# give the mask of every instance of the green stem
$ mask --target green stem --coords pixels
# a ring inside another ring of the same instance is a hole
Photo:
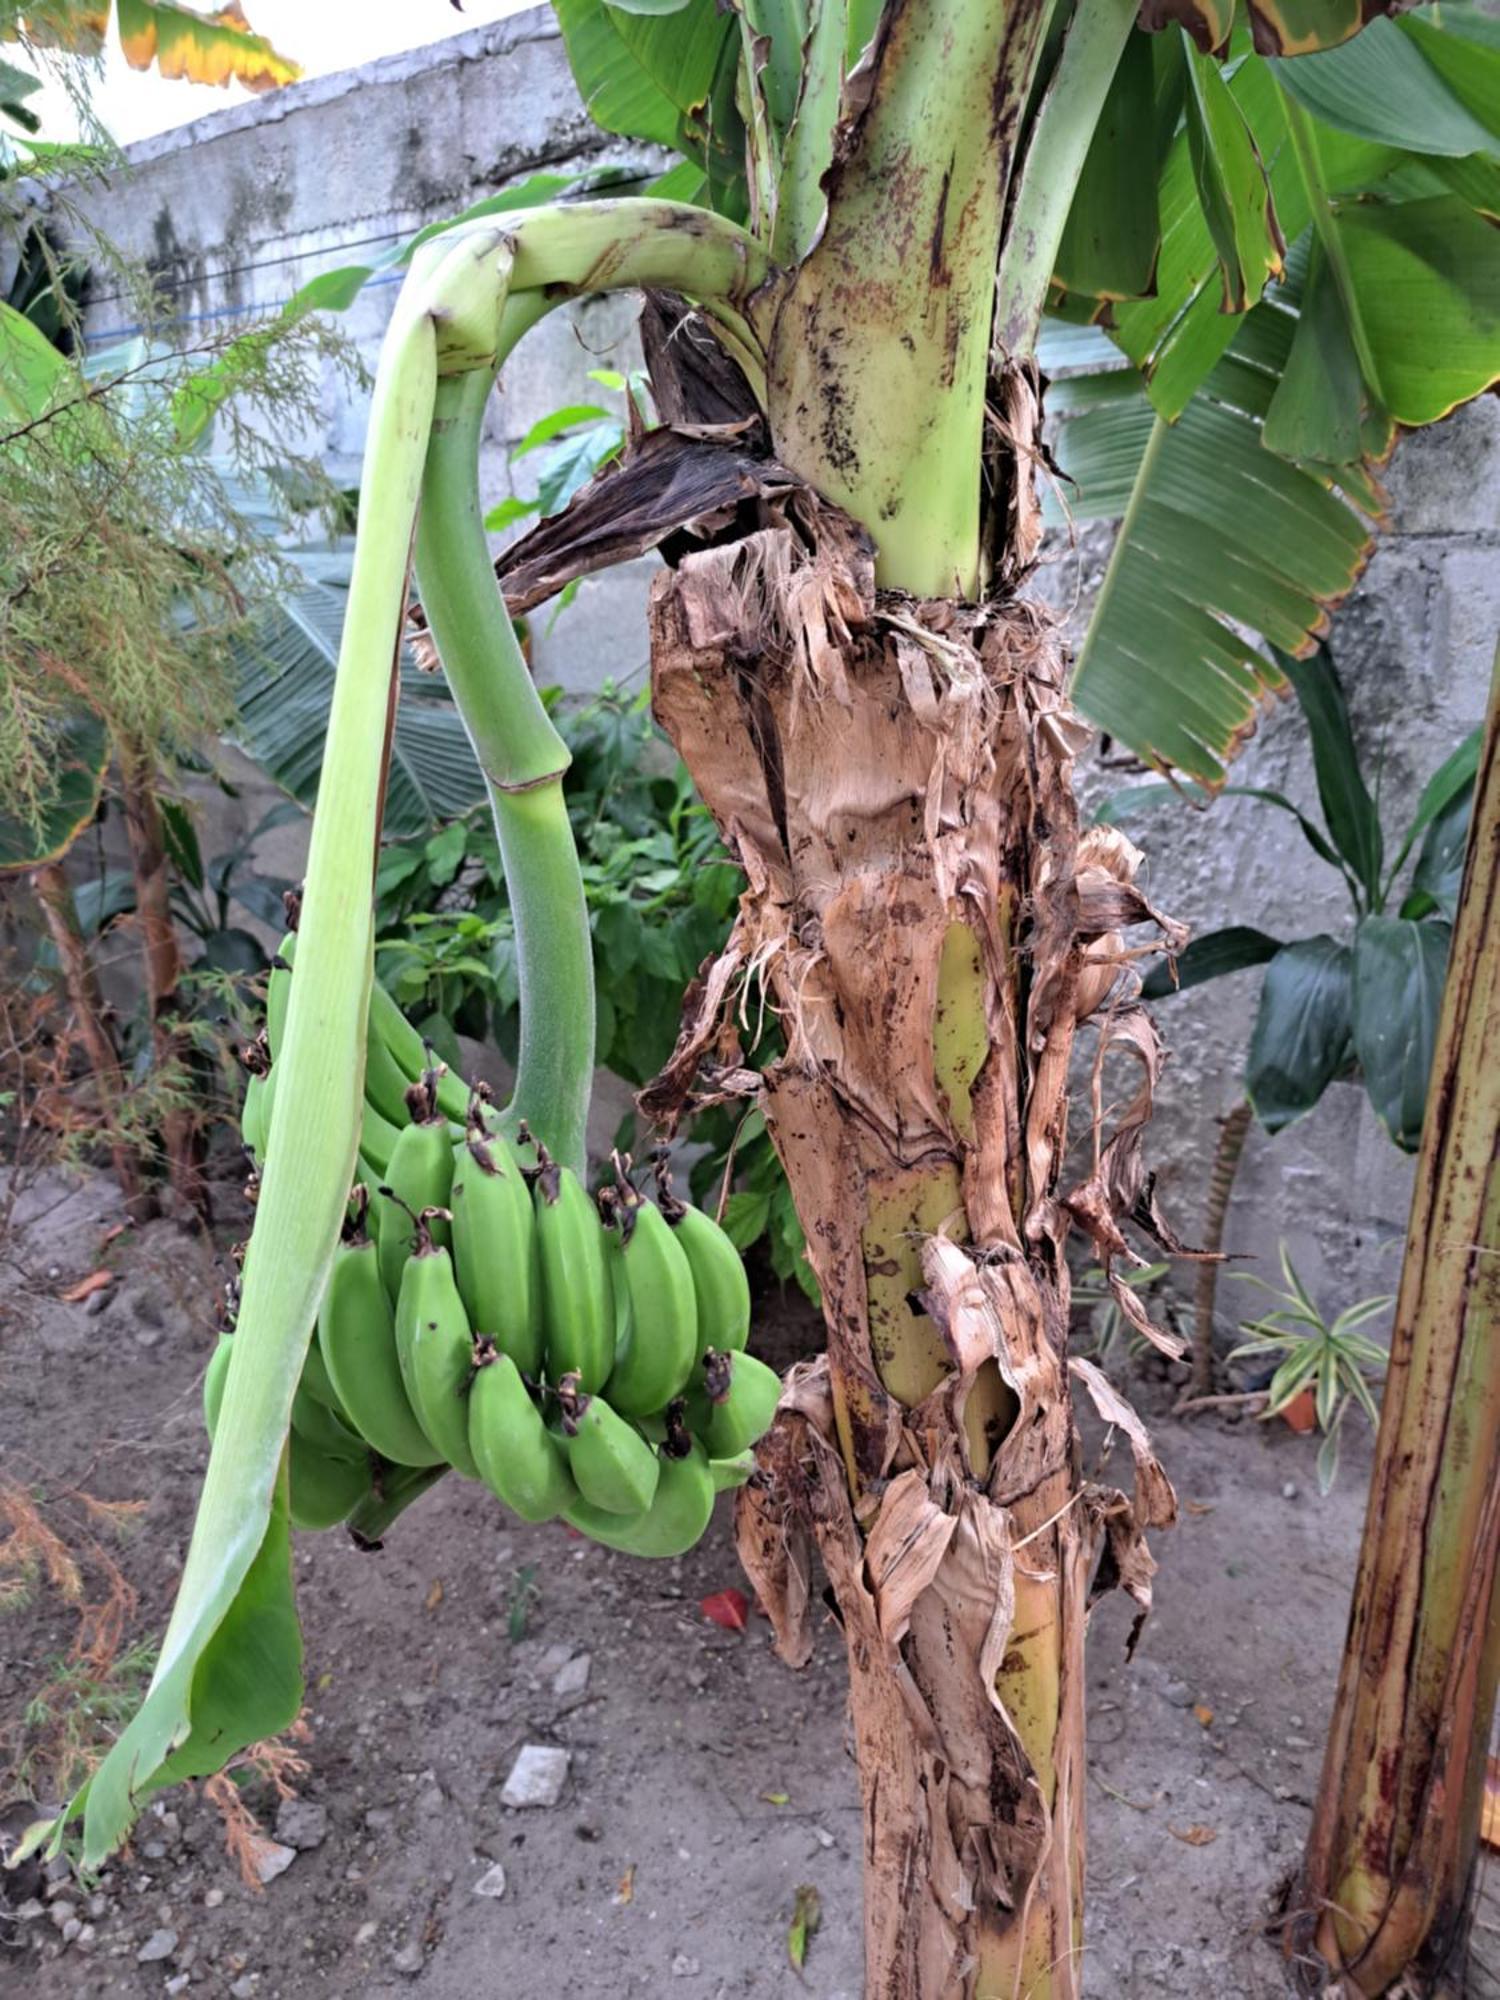
[[[520,996],[521,1035],[515,1092],[505,1117],[510,1128],[525,1121],[561,1161],[582,1173],[594,1057],[594,1001],[591,939],[582,879],[561,785],[570,755],[539,699],[494,576],[478,495],[477,451],[492,378],[484,371],[447,379],[438,385],[416,546],[418,580],[434,638],[489,789],[516,935]]]
[[[1137,16],[1137,0],[1079,0],[1065,33],[1063,46],[1029,135],[999,259],[995,321],[997,346],[1005,357],[1033,353],[1065,224],[1105,100]]]

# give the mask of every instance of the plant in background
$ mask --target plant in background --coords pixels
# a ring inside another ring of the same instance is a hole
[[[1352,926],[1342,938],[1325,933],[1286,942],[1247,924],[1206,932],[1146,977],[1143,997],[1159,1000],[1242,969],[1265,966],[1244,1080],[1246,1095],[1261,1126],[1272,1135],[1309,1113],[1336,1078],[1358,1078],[1389,1137],[1406,1152],[1418,1144],[1469,824],[1480,734],[1472,731],[1428,781],[1412,820],[1390,854],[1377,803],[1361,769],[1342,689],[1330,653],[1322,647],[1305,661],[1278,654],[1309,728],[1322,824],[1277,791],[1230,785],[1225,794],[1256,799],[1292,818],[1317,857],[1341,876],[1352,904]],[[1170,804],[1209,803],[1203,791],[1155,783],[1117,793],[1100,809],[1100,819],[1114,825]]]
[[[1391,1139],[1406,1152],[1418,1143],[1470,815],[1480,732],[1470,734],[1430,778],[1391,859],[1376,800],[1363,775],[1340,682],[1329,650],[1322,648],[1304,661],[1278,654],[1309,730],[1322,823],[1276,790],[1226,785],[1229,795],[1253,798],[1291,817],[1319,859],[1339,873],[1352,903],[1353,923],[1344,938],[1322,933],[1286,943],[1249,924],[1208,931],[1147,975],[1142,996],[1156,1001],[1234,972],[1265,965],[1244,1079],[1245,1101],[1222,1119],[1200,1244],[1217,1253],[1250,1118],[1274,1135],[1312,1110],[1335,1079],[1358,1079]],[[1212,1390],[1218,1262],[1204,1261],[1197,1282],[1192,1387],[1200,1395]],[[1152,784],[1117,792],[1100,809],[1100,820],[1117,824],[1149,810],[1210,800],[1201,787]]]
[[[1470,87],[1492,54],[1488,23],[1455,0],[1441,25],[1376,20],[1356,54],[1307,52],[1361,27],[1358,9],[1252,0],[1254,44],[1305,52],[1274,64],[1258,53],[1227,7],[1150,41],[1123,0],[559,0],[572,65],[600,123],[682,148],[683,166],[649,199],[503,212],[499,197],[415,256],[384,349],[276,1103],[220,1426],[165,1648],[146,1702],[73,1810],[100,1859],[124,1838],[144,1788],[220,1763],[300,1699],[284,1477],[289,1420],[362,1132],[375,864],[403,568],[416,529],[416,566],[436,652],[481,745],[517,932],[522,1006],[517,1091],[501,1122],[579,1160],[593,1045],[587,906],[561,790],[563,749],[496,602],[477,496],[477,449],[494,374],[563,297],[638,286],[654,403],[664,422],[505,557],[502,574],[518,614],[578,575],[661,546],[669,567],[652,594],[654,703],[748,881],[727,948],[689,998],[689,1021],[643,1107],[671,1125],[703,1095],[753,1091],[786,1166],[822,1291],[829,1351],[782,1413],[743,1491],[739,1541],[788,1659],[804,1659],[815,1539],[858,1667],[851,1700],[864,1786],[869,1989],[906,1999],[1023,1992],[1060,2000],[1080,1989],[1084,1626],[1091,1570],[1107,1520],[1112,1574],[1145,1607],[1143,1535],[1174,1511],[1143,1429],[1084,1358],[1059,1353],[1075,1225],[1114,1280],[1125,1218],[1162,1236],[1138,1151],[1158,1054],[1118,937],[1153,916],[1107,828],[1078,836],[1057,632],[1020,592],[1041,519],[1031,480],[1042,457],[1039,331],[1047,300],[1105,317],[1144,381],[1124,521],[1073,685],[1079,703],[1139,751],[1212,782],[1280,670],[1248,635],[1306,650],[1370,544],[1358,509],[1395,423],[1424,423],[1483,390],[1500,370],[1488,180],[1455,160],[1493,148],[1500,101]],[[1146,1080],[1100,1116],[1084,1180],[1065,1179],[1068,1060],[1080,1022]],[[1134,1497],[1080,1484],[1071,1385],[1131,1432]],[[765,985],[786,1037],[786,1056],[753,1076],[735,1027],[746,982]],[[1404,1961],[1448,1937],[1452,1897],[1400,1930]],[[1302,286],[1283,288],[1273,342],[1251,307],[1298,246]],[[223,1668],[251,1635],[261,1652],[253,1692]]]
[[[1286,1288],[1279,1288],[1251,1273],[1231,1274],[1240,1281],[1258,1286],[1280,1303],[1259,1318],[1241,1323],[1247,1338],[1229,1355],[1229,1362],[1277,1358],[1266,1389],[1265,1419],[1282,1414],[1305,1393],[1311,1394],[1317,1426],[1324,1436],[1316,1461],[1320,1493],[1327,1495],[1337,1476],[1341,1429],[1349,1405],[1357,1402],[1375,1427],[1380,1414],[1370,1387],[1370,1375],[1384,1372],[1388,1361],[1386,1350],[1356,1330],[1385,1311],[1393,1302],[1389,1295],[1368,1298],[1343,1309],[1332,1322],[1327,1321],[1298,1275],[1284,1243],[1279,1253]]]
[[[317,403],[325,359],[347,369],[347,349],[304,302],[235,335],[198,338],[178,349],[145,333],[108,352],[81,355],[78,261],[55,253],[30,216],[28,185],[49,163],[41,140],[19,139],[36,159],[0,161],[0,244],[15,245],[14,302],[0,306],[0,698],[11,721],[0,744],[0,872],[31,878],[85,1043],[121,1189],[138,1211],[150,1202],[149,1172],[159,1154],[178,1197],[200,1208],[205,1201],[180,988],[184,964],[175,919],[195,920],[206,949],[235,943],[213,910],[194,901],[210,889],[186,814],[170,802],[168,771],[229,708],[228,641],[254,601],[279,581],[267,536],[235,504],[246,477],[284,468],[312,484],[321,476],[265,440],[295,430]],[[107,791],[119,804],[130,854],[130,899],[140,950],[154,1080],[128,1109],[157,1105],[161,1121],[139,1161],[127,1140],[121,1057],[90,966],[90,943],[63,862]],[[160,305],[141,273],[121,273],[144,324],[161,327]],[[212,434],[222,450],[215,460],[203,448]],[[228,890],[213,888],[227,921]]]

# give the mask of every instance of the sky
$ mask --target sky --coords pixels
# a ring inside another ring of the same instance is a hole
[[[447,0],[241,0],[251,26],[312,77],[363,64],[382,55],[436,41],[519,12],[536,0],[464,0],[461,13]],[[161,79],[157,72],[139,73],[127,67],[111,28],[101,74],[93,89],[94,112],[120,145],[149,137],[246,99],[250,94],[234,83],[223,89]],[[75,137],[78,125],[63,87],[51,84],[29,104],[41,114],[45,137]],[[212,0],[184,0],[199,12],[213,12]]]

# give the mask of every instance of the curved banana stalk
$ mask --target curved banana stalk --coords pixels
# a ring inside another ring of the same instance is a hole
[[[283,1461],[293,1397],[339,1236],[359,1139],[365,1028],[373,949],[371,879],[382,802],[384,758],[408,564],[436,397],[443,376],[492,371],[525,329],[572,294],[657,283],[708,301],[747,369],[760,372],[759,344],[740,310],[767,273],[763,254],[744,231],[718,217],[663,202],[630,201],[508,215],[503,229],[485,220],[431,239],[416,251],[383,346],[370,417],[360,524],[307,872],[301,931],[266,1145],[266,1161],[224,1402],[181,1583],[157,1668],[143,1704],[97,1771],[49,1830],[54,1851],[69,1820],[84,1813],[84,1865],[97,1867],[124,1839],[145,1796],[158,1785],[219,1768],[235,1750],[290,1723],[300,1698],[300,1653],[292,1597]],[[256,1701],[220,1664],[250,1633],[259,1652]]]
[[[485,774],[515,927],[520,1000],[520,1036],[515,1091],[500,1126],[511,1139],[524,1121],[562,1162],[581,1175],[585,1165],[585,1134],[594,1063],[595,1023],[592,944],[582,877],[561,785],[570,754],[541,703],[495,580],[478,495],[478,449],[491,377],[476,372],[438,384],[414,558],[423,602],[453,696]]]

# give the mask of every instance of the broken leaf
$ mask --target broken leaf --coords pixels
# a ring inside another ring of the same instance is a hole
[[[735,1588],[728,1588],[704,1597],[700,1602],[700,1611],[709,1621],[726,1630],[740,1632],[747,1628],[749,1613],[749,1600],[743,1592]]]
[[[1168,1830],[1177,1840],[1194,1847],[1203,1847],[1217,1840],[1217,1831],[1205,1825],[1195,1823],[1183,1828],[1168,1824]]]
[[[1207,1729],[1212,1723],[1214,1719],[1214,1710],[1205,1703],[1194,1704],[1193,1714],[1202,1728]]]
[[[782,1807],[789,1803],[789,1794],[783,1791],[765,1791],[760,1796],[762,1801],[776,1807]]]
[[[436,1611],[443,1601],[444,1593],[444,1585],[441,1578],[435,1578],[430,1586],[425,1598],[424,1609],[430,1614]]]
[[[636,1864],[632,1862],[625,1870],[612,1900],[617,1907],[629,1906],[633,1900]]]
[[[787,1948],[789,1961],[794,1969],[800,1972],[805,1963],[809,1941],[819,1928],[821,1917],[821,1899],[815,1887],[803,1884],[795,1890],[794,1912],[787,1934]]]

